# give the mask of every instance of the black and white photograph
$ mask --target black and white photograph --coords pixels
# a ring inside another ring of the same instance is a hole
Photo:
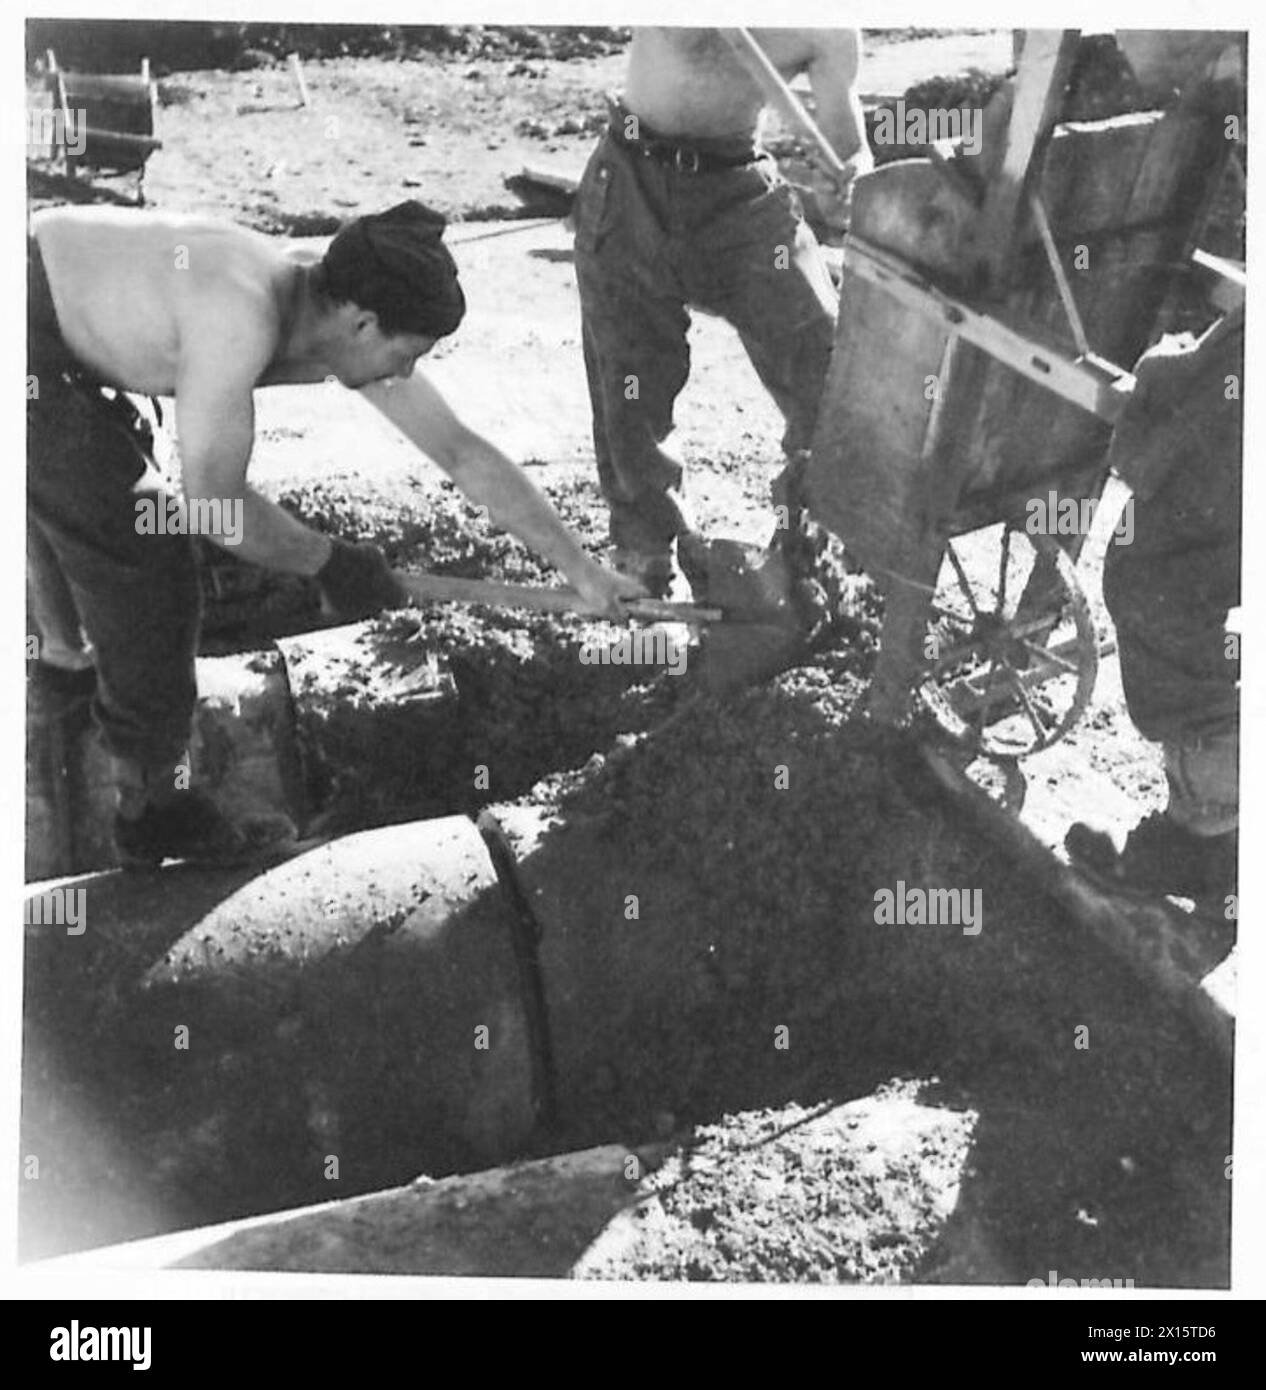
[[[817,4],[817,27],[774,12],[617,8],[547,24],[522,0],[511,22],[459,22],[431,7],[220,19],[135,10],[24,16],[26,566],[24,800],[7,833],[22,871],[23,933],[12,963],[17,1275],[42,1290],[126,1276],[176,1298],[188,1271],[344,1280],[414,1279],[422,1296],[548,1297],[874,1291],[1054,1301],[1051,1290],[1095,1292],[1094,1315],[1139,1292],[1243,1293],[1243,1025],[1254,1009],[1241,954],[1241,643],[1250,644],[1244,492],[1249,35],[1244,25],[1161,28],[1137,5],[1109,28],[970,27],[974,15],[939,9],[945,27],[894,27],[901,15]],[[1196,1304],[1174,1341],[1080,1332],[1080,1359],[1216,1360],[1212,1305]],[[148,1343],[76,1323],[54,1329],[51,1360],[149,1359]]]

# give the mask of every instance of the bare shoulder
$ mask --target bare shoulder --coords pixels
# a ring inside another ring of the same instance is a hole
[[[168,247],[182,311],[182,332],[204,340],[209,333],[222,340],[231,338],[245,357],[266,362],[275,350],[281,329],[283,297],[292,272],[291,262],[269,237],[227,224],[205,223],[172,228]]]
[[[784,75],[799,73],[813,66],[825,64],[855,70],[859,61],[861,46],[860,30],[854,28],[824,28],[754,29],[752,34]]]

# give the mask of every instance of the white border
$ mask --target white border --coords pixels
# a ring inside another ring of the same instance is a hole
[[[14,498],[12,542],[3,558],[0,651],[14,654],[0,676],[0,721],[9,734],[2,750],[5,784],[11,791],[6,831],[0,842],[0,869],[14,913],[0,964],[0,1151],[7,1155],[0,1192],[0,1293],[11,1298],[320,1298],[387,1299],[445,1297],[622,1298],[833,1298],[901,1301],[988,1299],[1147,1301],[1152,1298],[1207,1299],[1261,1297],[1266,1291],[1266,1185],[1266,1127],[1263,996],[1266,869],[1250,847],[1265,845],[1262,768],[1266,765],[1266,663],[1255,641],[1266,629],[1262,620],[1266,546],[1254,543],[1266,522],[1266,479],[1257,463],[1262,413],[1254,392],[1248,390],[1245,441],[1243,726],[1241,934],[1236,1091],[1233,1292],[1139,1290],[1102,1294],[1081,1291],[926,1287],[820,1289],[802,1286],[594,1285],[538,1280],[457,1280],[160,1272],[145,1275],[39,1276],[15,1263],[22,955],[17,908],[22,896],[23,692],[20,662],[24,636],[22,512]],[[353,7],[328,1],[260,5],[252,0],[217,0],[215,18],[258,22],[577,23],[681,22],[681,0],[586,0],[581,5],[542,0],[484,0],[473,9],[459,0],[361,0]],[[1195,3],[1108,4],[1070,0],[1024,8],[1027,27],[1084,25],[1089,31],[1116,28],[1226,28],[1250,33],[1249,119],[1263,92],[1265,30],[1254,26],[1249,4]],[[0,257],[0,301],[13,307],[4,316],[0,419],[10,480],[21,478],[24,453],[24,258],[18,254],[19,221],[25,226],[24,153],[8,140],[3,149],[5,186],[19,195],[6,202],[13,254]],[[1007,28],[1017,18],[1014,5],[976,3],[952,15],[944,4],[854,5],[831,0],[788,0],[776,10],[781,24]],[[143,7],[88,0],[53,0],[3,17],[6,91],[24,90],[24,24],[29,17],[207,19],[206,3],[147,0]],[[769,16],[768,0],[694,0],[688,11],[691,24],[763,23]],[[1249,149],[1249,263],[1256,265],[1256,229],[1261,223],[1260,150]],[[1256,383],[1261,356],[1257,295],[1250,290],[1246,381]]]

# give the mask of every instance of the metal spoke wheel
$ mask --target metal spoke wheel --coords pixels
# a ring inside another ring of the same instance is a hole
[[[1005,526],[978,532],[947,545],[934,601],[927,649],[931,664],[919,689],[919,696],[950,735],[994,757],[1016,758],[1051,745],[1075,725],[1092,697],[1098,667],[1098,633],[1070,557],[1051,537]]]

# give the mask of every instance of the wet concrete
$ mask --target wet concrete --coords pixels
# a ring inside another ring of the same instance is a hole
[[[44,1154],[48,1182],[24,1185],[24,1248],[39,1253],[330,1198],[329,1156],[339,1159],[338,1196],[547,1151],[661,1138],[737,1110],[858,1098],[898,1075],[935,1078],[937,1102],[980,1114],[963,1200],[998,1269],[1129,1274],[1139,1283],[1220,1282],[1226,1275],[1229,1080],[1188,1029],[1082,938],[1062,912],[967,829],[900,745],[854,718],[861,681],[806,668],[728,705],[703,700],[497,810],[518,856],[516,878],[537,925],[559,1108],[550,1133],[533,1126],[530,1048],[506,900],[473,827],[462,819],[355,835],[257,878],[179,872],[89,884],[89,930],[79,939],[31,929],[28,953],[24,1150]],[[875,891],[898,883],[979,888],[985,907],[982,932],[876,923]],[[139,1221],[126,1202],[131,1173],[153,1208]],[[189,1049],[172,1045],[177,1026],[190,1028]],[[100,1219],[82,1220],[89,1191]]]

